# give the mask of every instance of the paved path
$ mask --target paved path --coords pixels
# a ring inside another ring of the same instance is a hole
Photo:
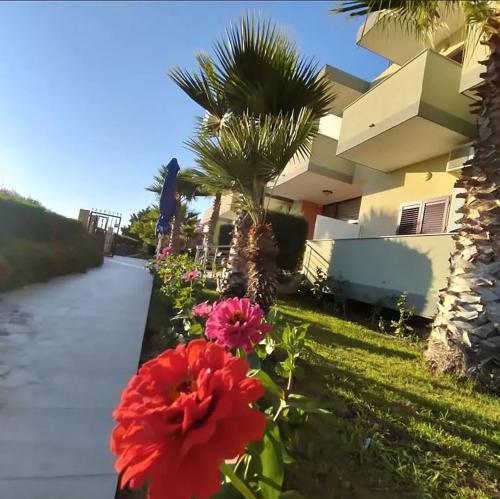
[[[143,336],[152,284],[152,279],[141,260],[117,257],[105,260],[103,267],[82,274],[67,276],[0,295],[0,499],[113,499],[116,485],[108,443],[113,424],[111,413],[127,380],[136,370]]]

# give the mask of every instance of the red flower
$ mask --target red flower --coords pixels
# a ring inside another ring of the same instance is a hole
[[[166,246],[161,249],[161,256],[166,257],[172,254],[173,250],[170,246]]]
[[[149,483],[149,499],[204,499],[214,495],[220,488],[220,467],[223,461],[241,455],[248,443],[262,438],[266,421],[263,414],[248,405],[263,396],[264,390],[260,380],[247,377],[248,365],[243,359],[233,356],[218,345],[200,339],[167,351],[143,365],[136,376],[132,377],[113,415],[118,424],[112,432],[111,449],[118,457],[115,466],[121,477],[121,487],[141,488],[145,482]]]
[[[206,324],[205,331],[205,336],[228,348],[242,348],[247,352],[251,352],[253,344],[260,342],[264,333],[268,333],[271,329],[270,325],[264,322],[264,313],[258,304],[254,304],[247,298],[231,298],[215,304]]]
[[[186,281],[192,281],[196,279],[201,276],[201,273],[197,270],[192,270],[187,272],[182,275],[182,279]]]

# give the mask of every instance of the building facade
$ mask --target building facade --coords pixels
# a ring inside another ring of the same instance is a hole
[[[358,32],[357,44],[388,59],[390,66],[371,83],[327,65],[322,71],[331,83],[331,90],[336,96],[329,114],[321,120],[319,134],[314,140],[310,156],[291,161],[268,193],[283,210],[304,215],[310,227],[303,267],[306,275],[313,280],[317,268],[321,267],[334,277],[345,281],[346,292],[350,297],[370,303],[390,300],[405,290],[420,316],[432,317],[436,310],[438,291],[445,286],[449,268],[449,257],[453,247],[452,233],[455,228],[463,198],[454,186],[463,165],[471,155],[471,142],[476,132],[476,120],[470,109],[475,99],[474,90],[480,83],[481,61],[487,57],[486,48],[473,40],[464,41],[464,18],[458,13],[450,15],[434,39],[433,48],[429,48],[404,31],[392,20],[381,22],[384,12],[371,15]]]

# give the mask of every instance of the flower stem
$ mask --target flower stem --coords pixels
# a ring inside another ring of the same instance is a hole
[[[249,499],[256,499],[256,497],[253,493],[247,486],[235,473],[231,467],[228,464],[224,463],[221,466],[221,472],[229,479],[233,486],[244,498]]]

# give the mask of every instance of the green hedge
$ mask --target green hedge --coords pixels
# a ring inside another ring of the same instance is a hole
[[[273,211],[269,211],[266,217],[268,222],[272,225],[279,250],[278,265],[281,270],[294,271],[298,269],[302,261],[307,235],[307,222],[304,217]]]
[[[48,211],[43,208],[6,199],[0,199],[0,291],[6,290],[73,272],[83,272],[89,268],[101,265],[103,258],[102,252],[103,244],[102,237],[88,235],[85,229],[79,222]]]

